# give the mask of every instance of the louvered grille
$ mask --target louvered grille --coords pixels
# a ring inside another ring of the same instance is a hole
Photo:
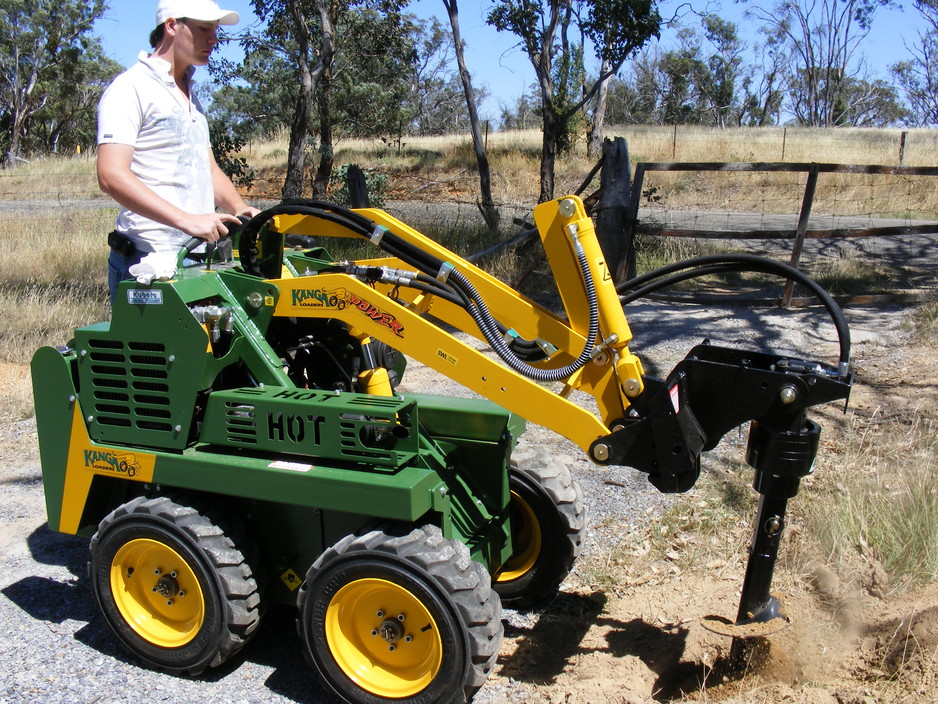
[[[169,362],[166,356],[157,353],[165,352],[165,346],[160,343],[130,342],[125,346],[123,341],[91,338],[87,341],[88,352],[91,362],[91,380],[94,402],[93,406],[96,423],[106,426],[171,432],[173,430],[169,384],[162,380],[168,379]]]

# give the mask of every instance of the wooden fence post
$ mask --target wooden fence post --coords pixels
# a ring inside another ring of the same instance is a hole
[[[353,208],[365,208],[370,207],[370,201],[368,193],[366,180],[363,173],[357,164],[350,164],[347,169],[346,178],[349,201],[349,206]]]
[[[632,251],[631,242],[627,241],[630,230],[627,226],[628,212],[630,201],[630,178],[631,172],[626,139],[617,136],[614,140],[604,139],[602,147],[602,169],[600,179],[601,195],[601,203],[596,220],[596,233],[609,270],[614,277],[618,278],[618,273],[623,265],[628,268],[629,255]]]
[[[797,268],[803,248],[806,233],[813,204],[813,199],[815,194],[819,170],[818,163],[812,163],[808,174],[802,206],[798,221],[795,240],[790,261],[790,265]],[[795,282],[788,279],[781,300],[781,307],[786,308],[791,304]]]

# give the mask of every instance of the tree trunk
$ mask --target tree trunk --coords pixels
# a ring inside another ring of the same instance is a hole
[[[554,196],[554,172],[557,148],[556,123],[556,117],[548,106],[543,107],[543,132],[540,171],[540,190],[538,202],[542,203],[551,200]]]
[[[283,199],[298,198],[302,196],[303,190],[306,155],[306,142],[311,100],[315,89],[312,72],[309,65],[309,29],[298,0],[290,0],[289,7],[295,26],[295,33],[298,46],[298,60],[299,90],[296,98],[289,140],[287,168],[281,195]]]
[[[315,199],[326,200],[328,196],[328,189],[334,164],[334,151],[331,112],[331,95],[332,89],[331,68],[327,68],[323,73],[319,87],[319,96],[318,100],[320,125],[320,160],[316,176],[313,182],[312,192]]]
[[[494,232],[498,227],[499,213],[492,197],[490,169],[482,136],[471,77],[466,66],[458,19],[457,0],[443,0],[450,19],[458,67],[469,115],[474,149],[479,169],[480,185],[480,199],[477,204],[489,230]]]
[[[300,78],[300,89],[296,100],[290,135],[287,170],[282,193],[284,199],[302,197],[306,157],[305,150],[311,103],[324,70],[331,65],[334,55],[334,44],[333,25],[325,4],[326,0],[317,0],[315,4],[320,18],[322,33],[318,62],[311,68],[309,63],[310,33],[300,0],[288,0],[289,11],[293,20],[298,49],[298,70]]]
[[[596,94],[595,105],[589,139],[587,143],[587,157],[594,158],[601,152],[603,143],[604,123],[609,86],[609,79],[607,78],[600,82],[598,90]],[[602,61],[601,71],[600,75],[605,75],[610,71],[611,65],[608,59]]]

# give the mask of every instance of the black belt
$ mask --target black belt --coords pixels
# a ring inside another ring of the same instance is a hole
[[[138,251],[133,241],[125,235],[115,230],[109,233],[107,237],[107,242],[110,248],[127,258],[131,257]],[[186,255],[187,258],[200,263],[206,261],[208,254],[207,252],[191,252]]]

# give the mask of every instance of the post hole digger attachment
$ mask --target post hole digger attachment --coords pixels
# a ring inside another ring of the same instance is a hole
[[[781,613],[770,587],[788,501],[813,466],[820,428],[806,417],[809,406],[848,397],[850,336],[835,304],[820,290],[840,335],[841,361],[836,368],[781,356],[700,344],[664,380],[647,375],[633,351],[623,303],[678,278],[742,266],[791,276],[788,269],[762,259],[693,260],[688,269],[663,270],[615,288],[580,199],[568,197],[540,205],[533,212],[566,315],[554,314],[381,210],[351,210],[319,201],[283,202],[245,223],[236,239],[237,259],[186,266],[181,252],[173,280],[121,283],[110,321],[77,329],[68,346],[41,348],[33,358],[33,379],[49,527],[91,537],[91,586],[107,622],[124,644],[151,666],[194,675],[231,657],[254,635],[269,601],[296,604],[305,657],[329,687],[348,702],[460,702],[472,697],[495,663],[501,634],[500,605],[531,607],[552,597],[580,554],[586,505],[570,470],[537,448],[516,445],[529,420],[569,438],[597,464],[639,468],[661,492],[687,491],[698,479],[700,456],[732,428],[750,421],[749,461],[761,499],[736,625],[772,621]],[[409,357],[475,391],[482,399],[445,398],[397,390]],[[322,246],[336,237],[361,239],[380,252],[373,260],[337,261]],[[595,411],[570,400],[574,391],[591,395]],[[450,330],[462,331],[484,344],[471,344]]]

